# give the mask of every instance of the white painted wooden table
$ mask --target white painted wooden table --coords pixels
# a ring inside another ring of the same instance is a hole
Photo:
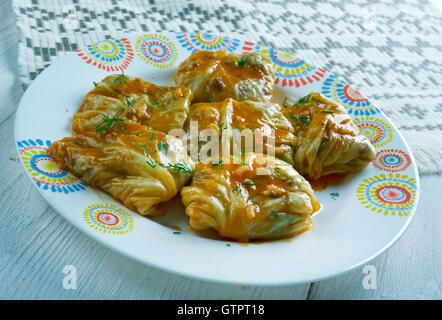
[[[366,290],[363,286],[364,273],[362,267],[347,274],[333,279],[299,286],[260,288],[213,284],[184,278],[153,269],[124,257],[100,245],[79,232],[55,212],[39,194],[25,173],[17,157],[13,132],[15,110],[22,93],[17,77],[17,53],[18,37],[9,1],[1,1],[0,8],[0,175],[0,299],[412,299],[441,299],[442,277],[441,231],[442,223],[442,176],[434,175],[421,177],[421,197],[416,216],[409,228],[397,244],[384,254],[369,263],[377,269],[376,289]],[[64,275],[62,271],[65,265],[74,265],[77,270],[78,281],[76,290],[64,290],[62,283]]]

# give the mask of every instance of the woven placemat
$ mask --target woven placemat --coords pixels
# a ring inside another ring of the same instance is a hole
[[[408,141],[416,158],[421,174],[442,172],[442,14],[426,1],[358,1],[354,0],[338,1],[269,1],[243,0],[205,1],[152,1],[130,0],[123,1],[25,0],[15,0],[13,4],[18,26],[21,32],[19,48],[19,63],[20,77],[24,88],[46,67],[65,53],[111,36],[116,37],[132,32],[150,32],[173,31],[204,32],[230,35],[264,44],[291,52],[344,78],[369,97],[390,117]]]

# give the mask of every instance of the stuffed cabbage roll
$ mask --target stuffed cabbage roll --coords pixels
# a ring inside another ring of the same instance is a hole
[[[299,173],[312,179],[318,179],[323,176],[335,173],[353,173],[361,171],[375,158],[375,151],[368,138],[360,133],[358,128],[351,119],[344,107],[326,98],[317,92],[312,92],[298,101],[292,106],[284,109],[284,114],[291,122],[298,140],[295,150],[293,165]]]
[[[173,129],[182,129],[189,112],[189,107],[190,89],[183,87],[169,87],[159,86],[139,79],[122,74],[108,76],[99,83],[95,84],[95,88],[87,94],[81,106],[73,118],[72,125],[72,131],[76,134],[86,133],[98,130],[103,120],[116,116],[121,119],[132,122],[142,124],[152,129],[162,131],[166,133]]]
[[[168,201],[178,193],[184,184],[188,182],[193,174],[194,164],[188,156],[184,146],[180,139],[166,135],[162,132],[148,129],[141,125],[124,122],[120,128],[115,128],[110,132],[99,138],[93,134],[74,138],[70,137],[65,138],[52,144],[48,150],[48,154],[63,168],[71,172],[80,178],[90,186],[99,188],[106,192],[123,203],[129,208],[143,215],[150,216],[157,216],[165,213]]]
[[[182,189],[181,194],[186,213],[190,218],[190,226],[196,230],[211,228],[215,229],[220,236],[231,238],[244,242],[253,239],[271,239],[292,236],[308,230],[311,225],[311,215],[320,209],[320,205],[317,200],[309,183],[288,164],[280,160],[260,154],[249,153],[242,159],[230,158],[229,164],[224,160],[217,164],[207,163],[198,163],[195,172],[191,185]]]
[[[273,66],[269,57],[263,54],[257,53],[250,53],[242,55],[221,51],[197,51],[181,63],[175,75],[175,82],[179,85],[185,86],[191,89],[193,96],[193,102],[218,102],[230,98],[240,101],[246,100],[261,101],[270,101],[272,95],[274,80]]]
[[[206,129],[210,129],[218,135],[218,140],[223,144],[228,143],[229,154],[237,156],[249,152],[263,153],[273,155],[291,164],[293,160],[293,147],[296,142],[296,138],[293,133],[294,129],[290,122],[284,116],[280,107],[277,103],[245,101],[239,102],[232,99],[228,99],[217,103],[199,103],[191,105],[189,118],[190,122],[197,122],[199,132]],[[218,149],[218,154],[222,155],[222,145]],[[204,157],[205,153],[201,152],[199,155]],[[200,150],[204,143],[203,141],[200,145]],[[190,137],[193,138],[192,131]],[[214,157],[214,154],[208,155]],[[223,139],[226,137],[230,139]]]

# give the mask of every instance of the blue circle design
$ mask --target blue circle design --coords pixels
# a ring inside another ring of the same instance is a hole
[[[197,51],[204,50],[210,50],[214,51],[219,50],[224,50],[229,52],[233,52],[239,47],[241,40],[237,39],[225,37],[221,37],[221,42],[215,45],[206,44],[212,42],[213,42],[220,38],[220,37],[212,34],[204,33],[175,33],[179,43],[185,48],[193,53]],[[196,37],[200,37],[201,41]]]
[[[375,114],[381,111],[375,106],[367,99],[362,100],[352,100],[348,98],[345,94],[345,89],[348,85],[348,83],[334,75],[330,75],[324,82],[320,92],[327,97],[345,106],[349,114],[353,114],[356,116],[367,116]]]
[[[40,159],[50,159],[50,157],[48,155],[44,154],[36,154],[38,155],[33,155],[31,159],[30,160],[30,165],[32,169],[45,176],[52,178],[59,178],[63,177],[67,175],[67,172],[63,170],[59,170],[61,171],[57,174],[53,174],[46,172],[42,171],[41,169],[36,166],[36,162]]]
[[[385,163],[392,166],[396,166],[400,164],[402,161],[402,160],[399,156],[395,155],[387,155],[382,158],[382,159]]]
[[[44,141],[40,139],[30,139],[26,140],[16,141],[19,148],[19,153],[25,166],[26,170],[32,174],[37,172],[37,176],[32,175],[32,179],[38,187],[56,193],[63,193],[67,194],[71,192],[86,190],[87,186],[80,180],[71,175],[67,171],[63,170],[55,174],[52,174],[41,170],[36,164],[40,159],[46,159],[51,162],[51,157],[46,153],[46,149],[52,144],[49,140]],[[47,179],[40,178],[43,176],[49,178]]]

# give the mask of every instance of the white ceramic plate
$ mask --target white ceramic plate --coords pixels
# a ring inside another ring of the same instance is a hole
[[[416,164],[404,139],[386,116],[364,96],[341,79],[290,54],[257,44],[227,37],[204,34],[165,33],[161,34],[137,34],[122,38],[102,41],[67,55],[43,71],[32,83],[24,94],[16,114],[15,133],[19,155],[26,171],[43,196],[62,216],[79,229],[101,243],[129,257],[151,266],[190,277],[227,283],[262,285],[296,284],[320,280],[346,272],[372,259],[387,249],[400,237],[411,221],[418,201],[419,187]],[[314,217],[314,229],[290,240],[248,245],[200,237],[188,229],[187,218],[179,198],[174,201],[166,216],[154,221],[136,214],[105,194],[88,187],[70,173],[60,170],[45,152],[51,142],[71,135],[70,126],[72,117],[79,107],[85,94],[93,88],[93,81],[98,82],[110,73],[125,73],[157,84],[173,85],[173,75],[179,63],[197,50],[225,50],[238,53],[259,51],[269,55],[273,61],[279,95],[297,99],[315,89],[345,106],[363,134],[369,137],[377,151],[377,158],[364,171],[347,179],[344,183],[316,193],[323,207],[322,211]]]

